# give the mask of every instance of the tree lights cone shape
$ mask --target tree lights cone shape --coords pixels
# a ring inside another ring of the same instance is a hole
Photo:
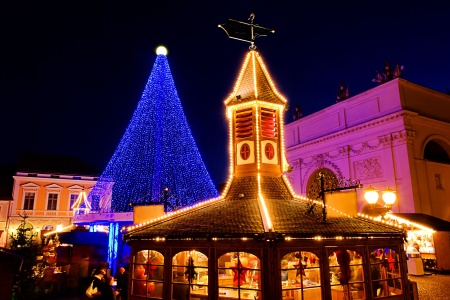
[[[165,52],[158,48],[156,60],[140,100],[128,126],[121,140],[108,164],[88,197],[93,211],[106,211],[121,212],[132,211],[134,206],[161,203],[167,204],[166,210],[174,210],[179,207],[190,205],[202,200],[217,197],[218,193],[205,166],[197,147],[186,118],[174,83]]]

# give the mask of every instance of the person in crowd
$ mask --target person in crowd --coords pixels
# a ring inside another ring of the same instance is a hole
[[[91,276],[93,276],[97,273],[98,273],[99,270],[103,270],[104,276],[106,276],[108,268],[109,268],[109,264],[106,262],[100,262],[96,267],[96,268],[92,270],[92,272]]]
[[[95,298],[93,299],[103,299],[101,298],[102,296],[101,291],[103,287],[104,284],[105,286],[105,279],[106,271],[102,269],[96,269],[94,272],[93,278],[92,281],[92,286],[95,290],[96,288],[96,292],[91,295]]]
[[[370,268],[372,284],[373,297],[377,297],[379,293],[378,292],[379,288],[381,291],[382,287],[380,283],[381,276],[380,261],[375,255],[373,252],[370,256]]]
[[[128,296],[128,277],[129,279],[128,273],[125,269],[124,267],[120,267],[118,271],[115,276],[115,278],[117,281],[116,291],[118,291],[117,300],[126,300],[128,299],[127,294]]]
[[[112,286],[114,282],[114,277],[110,276],[105,276],[105,282],[101,285],[99,289],[101,294],[99,299],[104,300],[116,300],[116,293],[113,288]]]

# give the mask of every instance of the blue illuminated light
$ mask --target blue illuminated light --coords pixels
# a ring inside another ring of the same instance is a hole
[[[110,267],[114,268],[116,260],[117,260],[119,236],[120,235],[119,230],[119,223],[111,223],[109,224],[109,228],[108,253],[108,257],[107,261]]]
[[[166,56],[158,54],[149,78],[136,109],[124,134],[111,159],[88,197],[92,207],[93,212],[123,212],[132,211],[134,206],[160,203],[165,205],[167,212],[183,206],[188,206],[202,200],[218,197],[218,193],[209,175],[196,145],[179,99]]]

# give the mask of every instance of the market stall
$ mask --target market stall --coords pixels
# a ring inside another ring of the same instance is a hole
[[[450,222],[425,214],[415,213],[393,213],[388,216],[404,227],[407,231],[407,253],[413,255],[408,255],[413,261],[416,256],[412,253],[419,253],[420,257],[423,262],[423,269],[430,271],[446,271],[450,270],[450,258],[447,253],[450,245]]]

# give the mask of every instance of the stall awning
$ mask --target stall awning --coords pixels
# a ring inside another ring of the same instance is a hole
[[[425,214],[419,213],[392,213],[391,215],[411,222],[425,226],[435,231],[450,231],[450,222],[436,217]]]
[[[73,231],[71,232],[66,232],[59,235],[60,242],[63,243],[75,245],[104,245],[108,244],[108,234],[103,232],[77,232]]]

